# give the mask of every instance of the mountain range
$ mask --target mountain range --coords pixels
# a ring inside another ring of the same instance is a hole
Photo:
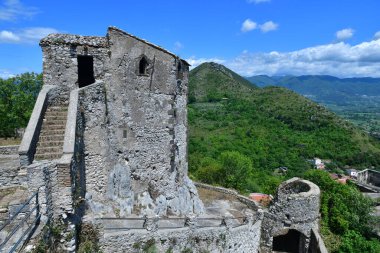
[[[287,76],[273,76],[259,75],[246,78],[247,80],[260,87],[275,86],[284,87],[294,91],[308,98],[325,106],[339,115],[351,121],[358,126],[362,127],[366,131],[380,138],[380,78],[372,78],[368,77],[362,78],[339,78],[331,76],[321,75]]]
[[[340,103],[345,103],[347,99],[352,99],[352,97],[365,99],[373,97],[380,97],[380,78],[371,78],[367,77],[363,78],[345,78],[341,79],[336,77],[324,75],[285,76],[275,76],[271,77],[264,75],[259,75],[246,78],[251,82],[259,87],[276,86],[285,87],[305,96],[321,101]]]

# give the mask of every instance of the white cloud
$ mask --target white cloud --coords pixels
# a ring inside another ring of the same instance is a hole
[[[272,21],[266,21],[268,22],[263,23],[265,24],[259,25],[261,31],[265,33],[267,32],[276,30],[278,28],[278,24],[277,24]]]
[[[243,23],[241,27],[241,32],[248,32],[259,28],[263,33],[270,32],[268,31],[273,31],[277,29],[279,25],[278,24],[273,22],[274,21],[268,21],[262,24],[259,24],[255,22],[250,19],[246,19]]]
[[[253,20],[247,19],[243,22],[241,29],[242,32],[247,32],[253,30],[257,28],[257,23],[252,21]]]
[[[22,37],[24,41],[29,42],[33,42],[38,41],[44,37],[50,34],[54,33],[58,33],[58,31],[57,30],[53,28],[41,27],[31,27],[33,28],[28,28],[23,30],[21,33],[21,37]]]
[[[16,76],[10,72],[9,71],[4,69],[0,69],[0,78],[5,79],[12,77]]]
[[[4,31],[0,31],[0,43],[18,43],[20,41],[20,37],[15,34],[14,33],[9,31],[3,30]]]
[[[380,31],[377,31],[374,35],[375,40],[376,39],[380,39]]]
[[[253,3],[257,4],[262,3],[269,2],[272,0],[247,0],[248,3]]]
[[[0,20],[7,21],[14,21],[21,18],[30,18],[36,14],[38,13],[38,9],[34,7],[31,7],[25,6],[18,0],[5,0],[3,6],[0,6]]]
[[[181,42],[177,41],[174,43],[174,50],[177,51],[182,50],[180,49],[184,48],[183,44]]]
[[[49,34],[58,32],[57,30],[53,28],[41,27],[30,27],[32,28],[27,28],[22,30],[13,32],[5,30],[1,31],[0,32],[0,43],[35,43],[39,41],[41,39]]]
[[[225,60],[218,58],[198,58],[198,59],[194,56],[191,57],[185,60],[191,65],[191,69],[196,67],[201,64],[205,62],[215,62],[221,64],[225,63]]]
[[[348,39],[352,37],[354,33],[354,30],[350,28],[346,28],[336,32],[336,37],[339,41],[343,41]]]
[[[380,77],[380,40],[367,41],[356,45],[352,45],[342,42],[317,46],[290,52],[279,52],[275,51],[266,53],[250,53],[245,51],[233,59],[230,60],[216,59],[238,73],[244,76],[248,76],[264,74],[269,75],[305,75],[309,74],[318,75],[331,75],[341,77],[362,77],[366,76],[375,77]],[[192,62],[205,61],[211,61],[214,59],[198,59],[192,58]]]

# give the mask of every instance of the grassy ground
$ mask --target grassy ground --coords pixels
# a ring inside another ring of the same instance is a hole
[[[19,145],[21,142],[21,138],[0,138],[0,146],[16,145]]]
[[[0,189],[0,207],[7,207],[11,202],[16,203],[14,202],[21,203],[25,202],[28,196],[28,192],[26,188],[20,186],[16,186],[14,187],[8,187]]]

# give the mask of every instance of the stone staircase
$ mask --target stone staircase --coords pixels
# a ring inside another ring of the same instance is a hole
[[[37,160],[51,160],[61,158],[62,154],[67,116],[68,105],[63,105],[61,106],[49,106],[45,113],[39,138],[34,159]]]

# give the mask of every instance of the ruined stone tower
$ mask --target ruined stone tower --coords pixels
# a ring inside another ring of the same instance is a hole
[[[275,197],[264,217],[261,230],[262,235],[261,240],[261,252],[265,253],[274,251],[279,252],[308,252],[309,246],[312,236],[313,230],[318,231],[320,200],[320,190],[318,186],[309,181],[298,178],[293,178],[283,182],[279,187]]]
[[[90,211],[96,216],[101,215],[180,215],[203,212],[203,207],[198,197],[196,189],[187,176],[187,93],[189,64],[175,55],[157,46],[136,37],[114,27],[110,27],[105,37],[84,36],[61,34],[52,34],[41,40],[40,44],[43,51],[43,72],[44,88],[48,87],[46,102],[40,113],[65,104],[68,109],[64,143],[56,142],[54,152],[59,154],[55,157],[45,154],[34,154],[41,146],[52,145],[37,139],[39,133],[35,133],[24,150],[20,150],[22,163],[27,164],[34,160],[53,159],[57,158],[58,182],[62,188],[85,192],[85,199]],[[33,130],[37,132],[41,124],[43,129],[44,120]],[[50,146],[41,150],[51,150]]]

